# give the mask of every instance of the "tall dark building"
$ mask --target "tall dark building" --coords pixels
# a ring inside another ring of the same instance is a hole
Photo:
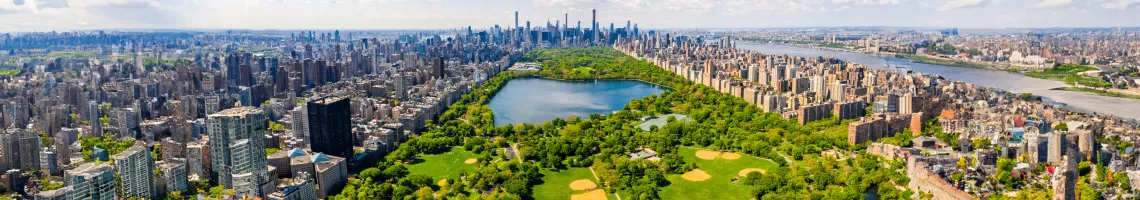
[[[440,79],[444,77],[445,70],[444,72],[445,65],[443,59],[443,57],[436,57],[432,59],[432,74],[435,78]]]
[[[310,136],[309,138],[312,151],[345,158],[350,158],[353,154],[353,137],[351,134],[350,99],[343,97],[322,97],[322,98],[307,102],[307,114]]]
[[[596,19],[596,9],[592,9],[592,16],[591,31],[593,32],[592,37],[592,38],[595,42],[598,41],[599,33],[597,29],[598,29],[598,27]]]

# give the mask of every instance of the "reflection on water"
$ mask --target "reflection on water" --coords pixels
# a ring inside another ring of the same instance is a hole
[[[516,78],[506,83],[488,104],[492,109],[496,126],[511,124],[536,123],[571,115],[586,117],[592,113],[606,114],[623,108],[630,100],[664,92],[666,89],[653,85],[636,81],[565,81],[537,78]]]
[[[960,81],[987,87],[992,87],[1016,93],[1030,93],[1047,98],[1046,102],[1052,101],[1064,104],[1075,110],[1108,114],[1127,118],[1140,119],[1140,100],[1101,96],[1079,92],[1053,90],[1054,88],[1067,87],[1064,82],[1034,78],[1011,72],[945,66],[911,62],[907,59],[885,56],[823,50],[762,43],[741,43],[736,44],[738,48],[755,51],[766,54],[787,55],[806,57],[812,57],[829,56],[883,70],[888,64],[893,67],[908,68],[916,73],[929,74],[937,74],[951,80]]]

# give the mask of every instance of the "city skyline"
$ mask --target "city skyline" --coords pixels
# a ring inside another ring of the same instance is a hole
[[[569,13],[572,28],[577,21],[589,22],[591,8],[599,11],[598,21],[603,24],[630,21],[638,22],[641,27],[658,29],[677,28],[746,28],[866,26],[915,27],[1000,28],[1087,27],[1140,27],[1140,21],[1128,20],[1140,18],[1140,0],[1096,0],[1088,1],[1054,0],[1013,1],[1003,0],[950,0],[930,1],[884,0],[638,0],[627,1],[607,0],[484,0],[466,1],[444,0],[258,0],[232,1],[206,0],[181,1],[163,0],[0,0],[0,32],[58,31],[104,29],[245,29],[268,30],[311,29],[445,29],[470,26],[480,29],[498,25],[509,28],[513,23],[515,10],[519,12],[519,20],[524,24],[529,21],[536,25],[564,20],[564,15]]]

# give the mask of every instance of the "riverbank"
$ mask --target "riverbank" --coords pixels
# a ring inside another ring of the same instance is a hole
[[[986,64],[971,62],[954,60],[950,60],[934,58],[919,55],[911,54],[895,54],[895,58],[901,58],[908,59],[914,62],[921,63],[937,65],[956,67],[970,68],[990,70],[997,71],[1002,71],[1017,72],[1016,70],[1012,70],[1007,67],[1004,68],[996,66]]]
[[[1069,91],[1089,93],[1094,94],[1100,96],[1115,97],[1119,98],[1140,99],[1140,95],[1128,94],[1110,91],[1079,87],[1065,87],[1061,88],[1057,88],[1056,90]]]
[[[737,48],[769,54],[786,55],[805,57],[830,57],[881,69],[888,64],[893,68],[904,68],[916,73],[929,74],[936,74],[946,79],[974,84],[979,86],[996,88],[1015,93],[1030,93],[1044,98],[1043,102],[1053,102],[1076,112],[1104,114],[1133,119],[1140,119],[1140,100],[1129,98],[1114,97],[1087,92],[1064,91],[1056,88],[1073,87],[1061,81],[1031,77],[1023,74],[1014,72],[964,67],[958,67],[915,62],[908,59],[875,54],[833,51],[787,45],[764,43],[744,43],[737,45]],[[1114,92],[1129,93],[1113,90],[1108,90]],[[1140,95],[1140,91],[1132,94]]]

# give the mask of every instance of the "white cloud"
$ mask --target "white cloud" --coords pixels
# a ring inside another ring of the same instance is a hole
[[[712,9],[714,4],[713,2],[698,0],[667,0],[661,4],[661,8],[667,11],[690,11],[700,13],[708,12]]]
[[[824,5],[826,0],[666,0],[655,7],[664,11],[686,11],[701,14],[707,13],[730,14],[734,15],[747,14],[754,14],[758,13],[767,15],[772,14],[784,14],[802,12],[825,12],[829,10]],[[898,0],[855,0],[853,1],[874,2],[884,1],[889,2]],[[853,3],[852,0],[846,0],[848,4]]]
[[[546,6],[574,6],[582,4],[590,4],[595,3],[595,0],[535,0],[534,3],[535,5]]]
[[[1130,7],[1135,7],[1140,6],[1140,0],[1115,0],[1117,1],[1106,2],[1102,4],[1102,7],[1105,8],[1109,9],[1126,10]]]
[[[14,1],[0,0],[0,14],[7,13],[31,12],[36,11],[37,6],[34,0],[25,1],[19,0]]]
[[[1032,6],[1036,8],[1053,7],[1067,5],[1071,4],[1073,0],[1045,0],[1041,2],[1034,5]]]
[[[851,4],[868,5],[896,5],[900,4],[900,0],[832,0],[832,3],[836,4],[845,5]]]
[[[608,2],[618,6],[623,9],[630,10],[638,10],[646,8],[650,6],[650,4],[648,0],[607,0]]]
[[[937,11],[948,11],[963,8],[974,7],[982,5],[986,0],[952,0],[947,2],[936,8]]]

